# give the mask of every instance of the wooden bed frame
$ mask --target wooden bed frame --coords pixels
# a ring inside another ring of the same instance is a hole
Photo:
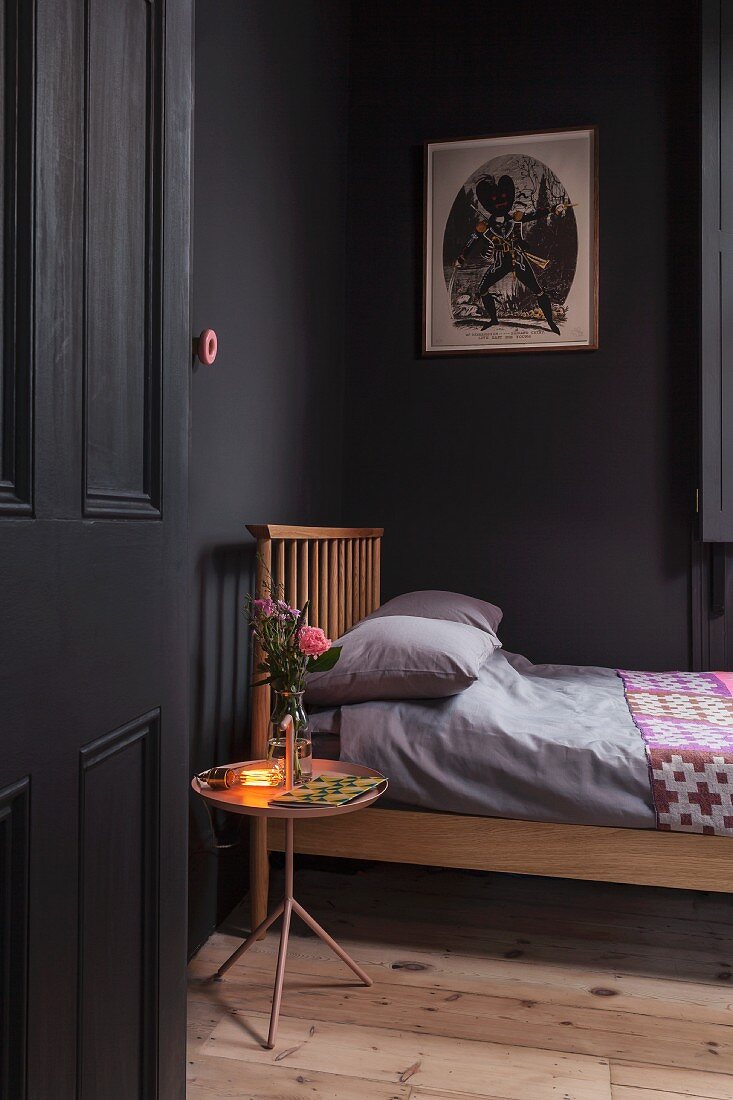
[[[418,810],[381,809],[378,805],[356,814],[301,823],[296,832],[296,852],[327,856],[692,889],[733,893],[733,842],[729,838],[647,830],[553,824]],[[286,600],[298,607],[310,598],[309,623],[322,627],[334,639],[379,605],[382,529],[320,528],[266,525],[247,527],[258,541],[257,589],[259,594],[266,569],[284,586]],[[269,878],[268,851],[284,851],[283,822],[256,819],[251,823],[250,858],[252,927],[260,923],[266,912]],[[269,687],[255,690],[251,712],[251,753],[256,759],[266,754],[270,706]]]

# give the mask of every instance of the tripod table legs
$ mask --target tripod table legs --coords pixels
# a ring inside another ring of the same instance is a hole
[[[257,927],[250,935],[220,967],[217,972],[216,977],[221,978],[234,963],[255,943],[279,917],[284,912],[285,906],[285,902],[281,901],[278,905]]]
[[[364,985],[369,986],[373,984],[372,980],[349,955],[300,904],[297,900],[293,899],[292,904],[293,909],[301,918],[333,951],[356,975]]]
[[[276,1040],[282,996],[290,927],[292,912],[296,913],[334,952],[354,973],[364,985],[371,986],[373,982],[351,957],[323,928],[293,896],[293,818],[287,818],[286,824],[285,869],[285,896],[265,919],[219,968],[215,977],[221,978],[227,971],[279,917],[283,916],[268,1038],[266,1048],[273,1049]]]

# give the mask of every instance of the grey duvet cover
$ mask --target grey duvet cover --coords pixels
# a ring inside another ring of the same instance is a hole
[[[409,805],[453,812],[553,822],[644,828],[656,827],[643,741],[629,714],[620,678],[610,669],[577,666],[533,665],[523,657],[499,650],[482,667],[478,681],[458,695],[438,700],[357,703],[312,715],[313,730],[340,734],[340,757],[378,769],[390,778],[390,798]]]

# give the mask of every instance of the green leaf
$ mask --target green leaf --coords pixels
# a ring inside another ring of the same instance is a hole
[[[342,647],[333,645],[330,649],[316,658],[310,658],[307,667],[307,672],[319,672],[331,670],[336,664],[340,656]]]
[[[268,677],[259,681],[253,682],[250,686],[254,688],[255,687],[265,686],[270,685],[272,681],[271,677]]]

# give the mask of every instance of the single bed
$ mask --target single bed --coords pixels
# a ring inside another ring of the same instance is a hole
[[[341,820],[303,823],[296,835],[296,851],[311,854],[727,892],[733,890],[733,847],[728,837],[656,831],[643,742],[624,704],[623,686],[611,669],[535,665],[500,649],[485,665],[478,680],[460,695],[442,700],[363,703],[320,713],[313,722],[332,754],[355,758],[390,775],[392,797],[403,805],[379,805]],[[247,527],[258,541],[258,591],[267,570],[285,587],[286,600],[299,606],[310,598],[309,621],[336,638],[379,607],[382,529],[312,528],[267,525]],[[251,835],[250,866],[253,927],[264,917],[269,874],[268,850],[283,851],[284,833],[278,822],[255,822]],[[265,755],[270,705],[269,689],[257,689],[252,699],[251,753],[257,757]],[[493,712],[480,744],[471,740],[470,714]],[[496,713],[497,686],[514,709],[511,723]],[[505,735],[507,726],[516,731],[518,714],[526,734],[523,745]]]

